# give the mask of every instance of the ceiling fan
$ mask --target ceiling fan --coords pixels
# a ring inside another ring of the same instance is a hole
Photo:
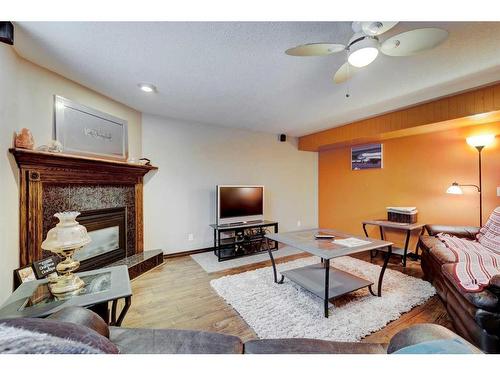
[[[352,77],[358,69],[367,66],[375,60],[380,52],[389,56],[410,56],[433,48],[439,45],[449,36],[446,30],[438,28],[422,28],[412,30],[395,35],[381,42],[379,36],[384,33],[393,28],[399,22],[388,22],[372,21],[362,22],[356,21],[352,23],[352,30],[355,32],[346,45],[337,43],[310,43],[291,48],[285,51],[286,54],[293,56],[325,56],[344,51],[348,54],[347,62],[338,69],[333,78],[335,83],[343,83]]]

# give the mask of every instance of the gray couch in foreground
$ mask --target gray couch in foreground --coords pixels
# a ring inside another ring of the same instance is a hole
[[[78,307],[67,307],[45,319],[27,318],[8,319],[0,320],[0,325],[19,328],[33,332],[37,332],[82,343],[103,353],[118,354],[140,354],[145,353],[168,354],[387,354],[417,344],[437,340],[453,340],[464,346],[473,353],[480,353],[479,350],[457,335],[444,327],[432,324],[421,324],[402,330],[393,337],[388,345],[384,344],[337,342],[312,339],[275,339],[253,340],[244,343],[236,336],[207,332],[187,330],[108,327],[98,315],[89,310]]]

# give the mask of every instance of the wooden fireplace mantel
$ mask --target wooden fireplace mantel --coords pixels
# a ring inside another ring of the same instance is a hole
[[[135,187],[135,215],[136,231],[135,240],[136,252],[143,252],[143,176],[158,167],[138,164],[59,153],[53,153],[13,148],[8,150],[13,155],[20,170],[20,263],[21,267],[40,259],[42,255],[41,246],[43,233],[42,192],[45,184],[131,185]]]

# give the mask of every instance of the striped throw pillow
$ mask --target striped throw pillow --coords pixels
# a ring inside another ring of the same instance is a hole
[[[480,244],[492,251],[500,254],[500,207],[497,207],[491,214],[486,224],[482,227],[477,235],[477,239]]]

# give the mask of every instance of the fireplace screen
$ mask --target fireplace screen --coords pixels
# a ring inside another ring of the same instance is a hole
[[[77,260],[81,261],[97,256],[116,250],[120,248],[119,243],[119,226],[115,226],[87,232],[92,240],[93,241],[75,253],[73,258]]]
[[[76,252],[74,258],[81,262],[80,270],[86,270],[99,268],[126,257],[127,252],[126,245],[126,208],[122,208],[102,209],[82,212],[77,219],[79,223],[85,226],[92,242]]]

